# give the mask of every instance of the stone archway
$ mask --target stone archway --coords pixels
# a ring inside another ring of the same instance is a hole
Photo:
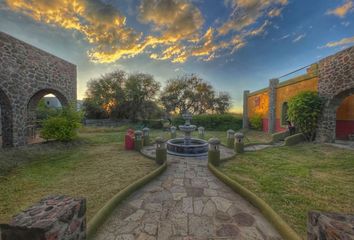
[[[1,114],[7,119],[5,124],[7,131],[3,130],[7,135],[5,139],[8,146],[21,146],[27,143],[28,124],[31,120],[39,100],[44,96],[48,94],[54,94],[64,106],[70,103],[76,104],[76,66],[73,64],[19,40],[0,31],[0,88],[3,92],[0,96],[1,106],[2,110],[12,114]],[[6,100],[4,93],[5,93],[9,100]]]
[[[4,91],[0,89],[0,96],[1,122],[2,147],[9,147],[13,146],[13,128],[12,123],[13,125],[12,112],[11,103],[9,98],[7,96]]]
[[[319,76],[318,89],[319,95],[325,99],[325,104],[324,108],[317,132],[317,140],[320,142],[334,142],[336,138],[336,113],[338,108],[345,98],[353,94],[354,94],[354,47],[351,47],[321,60],[318,65]]]
[[[42,89],[34,93],[32,97],[28,100],[27,109],[26,131],[26,136],[29,137],[34,138],[36,135],[37,120],[36,111],[38,105],[40,100],[45,96],[49,94],[51,94],[55,96],[59,101],[62,107],[63,106],[67,106],[69,105],[69,101],[68,99],[61,91],[53,89],[48,88],[46,89]]]
[[[345,98],[350,96],[354,94],[354,87],[349,89],[348,89],[341,92],[336,95],[332,98],[326,101],[323,112],[323,115],[320,124],[320,137],[322,142],[334,142],[336,139],[336,115],[338,107],[339,107]]]

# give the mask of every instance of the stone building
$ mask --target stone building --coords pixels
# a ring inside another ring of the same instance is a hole
[[[244,117],[244,127],[249,128],[249,119],[257,114],[261,116],[263,125],[263,131],[272,133],[286,130],[287,126],[287,102],[294,96],[303,91],[315,91],[325,99],[325,105],[317,133],[317,140],[321,142],[332,142],[336,139],[348,139],[351,134],[354,134],[354,47],[352,47],[325,58],[316,63],[312,64],[303,75],[281,82],[277,79],[270,79],[268,87],[254,92],[244,91],[244,103],[243,107]]]
[[[75,65],[46,52],[17,39],[0,31],[0,99],[2,135],[2,144],[4,147],[25,145],[27,141],[27,136],[33,125],[35,118],[35,109],[40,99],[46,95],[51,94],[57,97],[63,106],[71,103],[75,104],[76,100],[76,67]]]

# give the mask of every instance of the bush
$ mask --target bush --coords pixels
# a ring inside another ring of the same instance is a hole
[[[78,112],[72,107],[65,107],[58,116],[50,117],[43,121],[43,128],[41,131],[41,137],[47,140],[52,139],[62,141],[69,141],[74,139],[77,135],[77,129],[81,126],[80,122],[82,118],[82,113]]]
[[[288,116],[290,121],[294,123],[294,124],[304,135],[307,141],[311,141],[315,140],[315,135],[318,123],[319,118],[322,112],[323,106],[323,99],[315,92],[309,91],[305,91],[291,98],[288,104]]]
[[[257,130],[262,130],[262,116],[259,114],[255,114],[255,115],[251,117],[249,121],[250,121],[251,128]]]
[[[193,116],[192,120],[192,124],[199,126],[203,126],[206,130],[225,131],[229,129],[238,130],[242,128],[242,118],[240,115],[230,114],[204,114],[202,115],[197,115]],[[180,115],[172,120],[173,125],[177,126],[185,123],[185,121]]]

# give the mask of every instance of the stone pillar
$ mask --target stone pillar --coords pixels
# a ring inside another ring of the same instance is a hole
[[[269,82],[269,106],[268,127],[268,132],[270,133],[274,133],[276,129],[276,107],[277,85],[279,84],[279,80],[277,79],[271,79]]]
[[[215,166],[219,166],[220,164],[220,140],[216,138],[212,138],[207,142],[209,143],[208,154],[208,162]]]
[[[156,163],[160,165],[162,165],[165,161],[166,163],[167,157],[167,153],[166,144],[165,140],[161,137],[157,137],[155,141],[156,145]]]
[[[134,132],[135,137],[134,140],[134,146],[136,151],[140,151],[142,147],[142,131],[138,130]]]
[[[234,138],[235,136],[234,149],[236,153],[243,153],[244,151],[244,143],[243,141],[244,137],[243,133],[237,132],[236,134],[235,132]]]
[[[204,139],[205,132],[205,128],[203,127],[198,127],[198,135],[200,139]]]
[[[243,94],[243,127],[244,129],[248,129],[249,128],[248,115],[248,96],[250,92],[249,90],[245,90]]]
[[[86,240],[86,200],[83,198],[74,198],[66,196],[51,196],[41,200],[38,204],[36,204],[24,211],[14,217],[9,224],[0,224],[1,234],[0,239],[7,240],[51,240],[55,239],[66,240]]]
[[[235,131],[231,129],[227,130],[227,147],[232,149],[234,146],[234,137]]]
[[[149,133],[150,129],[146,127],[144,128],[143,129],[143,146],[149,146],[150,144],[150,140]]]
[[[176,132],[177,128],[175,126],[171,126],[170,129],[170,134],[172,139],[176,138]]]

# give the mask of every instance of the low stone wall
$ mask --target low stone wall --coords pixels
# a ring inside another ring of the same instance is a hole
[[[339,240],[350,240],[354,239],[354,215],[333,213],[326,213],[314,211],[310,211],[308,215],[308,227],[307,225],[308,240],[324,240],[328,239]]]
[[[0,224],[1,233],[0,240],[60,240],[86,240],[86,200],[82,198],[74,198],[66,196],[51,196],[41,200],[39,203],[34,205],[26,210],[15,216],[9,224]]]

